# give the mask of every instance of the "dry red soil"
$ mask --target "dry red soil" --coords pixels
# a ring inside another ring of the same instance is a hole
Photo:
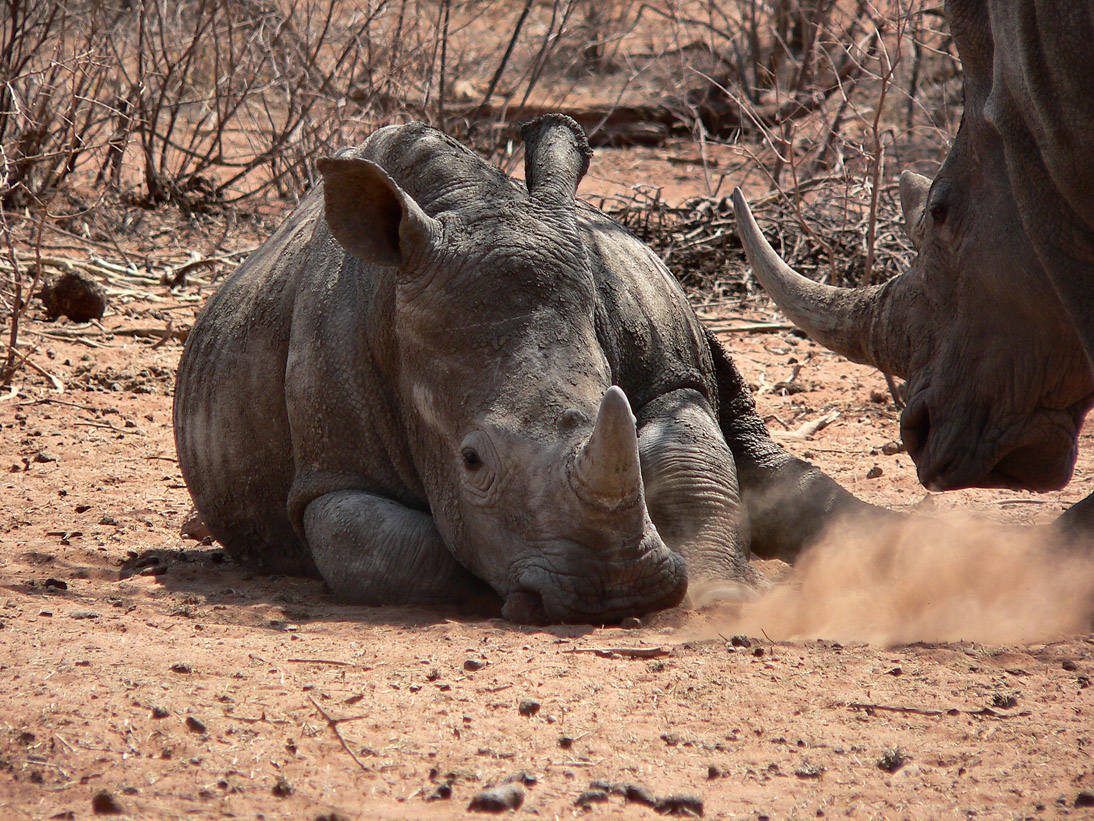
[[[84,818],[113,811],[132,818],[446,818],[470,815],[473,797],[494,785],[522,796],[518,817],[656,817],[657,812],[720,818],[1011,818],[1090,817],[1094,805],[1094,637],[1089,629],[1094,576],[1089,562],[1051,553],[1037,531],[988,528],[1047,522],[1091,487],[1093,447],[1085,435],[1076,481],[1061,494],[978,491],[929,497],[917,484],[910,458],[895,449],[898,413],[881,378],[783,330],[759,333],[755,323],[781,320],[762,299],[704,307],[750,381],[773,433],[865,500],[947,519],[958,509],[974,519],[891,532],[837,534],[795,575],[771,562],[763,569],[782,583],[746,610],[663,612],[636,627],[521,627],[475,612],[342,606],[316,580],[257,576],[225,559],[218,547],[181,536],[191,506],[174,458],[170,395],[181,344],[159,331],[187,326],[210,291],[208,269],[199,269],[187,287],[117,285],[101,327],[45,321],[36,307],[22,329],[36,365],[59,380],[63,392],[38,370],[22,370],[0,408],[0,818]],[[130,251],[157,259],[204,247],[185,231],[148,229]],[[644,154],[597,158],[592,186],[655,172]],[[658,180],[676,200],[698,186],[695,169],[675,163]],[[794,432],[833,411],[839,415],[811,436]]]

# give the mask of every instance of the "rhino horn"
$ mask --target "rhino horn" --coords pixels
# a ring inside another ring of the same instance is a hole
[[[928,196],[932,183],[931,178],[907,170],[902,173],[899,183],[900,200],[905,221],[905,230],[917,250],[922,246],[924,235],[924,226],[922,220]]]
[[[583,129],[572,118],[559,114],[547,114],[523,125],[520,132],[525,143],[525,178],[528,189],[533,198],[567,202],[573,199],[579,183],[589,168],[592,152]]]
[[[903,277],[898,277],[884,285],[859,288],[841,288],[815,282],[796,272],[779,257],[761,232],[739,187],[732,196],[739,234],[755,278],[791,321],[817,343],[856,362],[871,365],[888,374],[905,377],[909,369],[910,341],[897,312],[904,300],[897,293],[903,289]]]
[[[582,499],[598,508],[612,510],[632,505],[642,498],[642,482],[635,420],[625,393],[617,386],[611,386],[602,399],[593,432],[576,454],[572,475],[574,488]]]

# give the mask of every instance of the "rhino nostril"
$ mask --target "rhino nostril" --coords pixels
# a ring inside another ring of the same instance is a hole
[[[922,401],[914,401],[906,407],[901,416],[901,436],[909,454],[917,463],[922,452],[926,448],[930,427],[930,413],[927,404]]]

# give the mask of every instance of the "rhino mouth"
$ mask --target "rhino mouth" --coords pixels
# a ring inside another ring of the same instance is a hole
[[[632,616],[636,617],[678,605],[684,600],[689,585],[683,558],[664,546],[636,560],[624,561],[598,561],[596,567],[584,566],[579,572],[560,572],[537,562],[527,564],[516,571],[514,581],[503,595],[502,617],[517,623],[542,625],[554,623],[595,624],[613,623]]]
[[[928,404],[921,399],[913,399],[901,416],[901,433],[908,452],[916,464],[919,481],[931,491],[944,491],[975,487],[1046,492],[1060,489],[1070,481],[1077,456],[1078,430],[1088,405],[1083,401],[1067,409],[1038,408],[1008,428],[1003,428],[997,420],[983,419],[979,425],[970,424],[971,415],[954,413],[947,419],[934,421]]]

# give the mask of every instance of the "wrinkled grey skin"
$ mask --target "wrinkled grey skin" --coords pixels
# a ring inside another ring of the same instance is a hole
[[[504,616],[520,622],[607,621],[675,605],[689,592],[693,603],[746,596],[756,577],[748,561],[750,543],[771,555],[793,556],[832,513],[866,508],[810,466],[772,444],[730,359],[698,323],[681,290],[655,255],[615,223],[573,196],[591,155],[579,126],[558,115],[525,126],[527,191],[439,132],[420,125],[381,128],[360,147],[319,162],[324,181],[210,300],[191,332],[180,364],[175,401],[175,433],[180,466],[195,503],[214,535],[234,556],[266,572],[319,573],[342,600],[371,604],[458,601],[492,589],[502,599]]]
[[[964,68],[964,115],[952,149],[933,181],[906,171],[900,182],[906,225],[919,253],[910,270],[880,287],[850,291],[804,283],[766,248],[739,193],[735,201],[756,275],[789,316],[819,342],[852,358],[908,379],[909,402],[901,417],[902,436],[924,486],[939,490],[976,486],[1050,490],[1064,486],[1072,477],[1079,427],[1094,398],[1090,364],[1094,343],[1094,2],[949,0],[946,9]]]

